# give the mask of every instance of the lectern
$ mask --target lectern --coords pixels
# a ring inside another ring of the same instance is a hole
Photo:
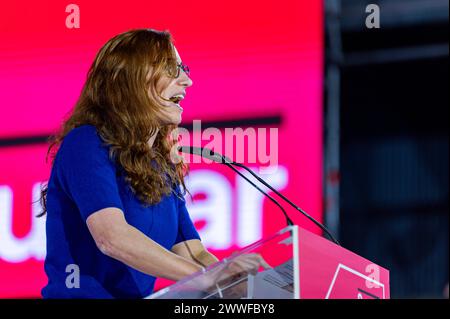
[[[205,271],[196,273],[147,297],[151,299],[296,299],[302,298],[313,299],[386,299],[390,298],[389,287],[389,271],[368,260],[321,237],[297,226],[288,226],[270,237],[260,240],[225,259],[210,266]],[[244,260],[254,254],[258,254],[271,266],[247,273],[241,266]]]

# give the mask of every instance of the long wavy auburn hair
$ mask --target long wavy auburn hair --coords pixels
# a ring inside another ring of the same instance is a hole
[[[168,31],[158,31],[150,29],[137,29],[120,34],[109,40],[98,52],[88,72],[87,78],[78,100],[68,118],[63,121],[59,133],[51,137],[46,159],[51,156],[53,166],[56,154],[65,136],[73,129],[84,124],[94,125],[103,141],[110,146],[109,157],[122,167],[125,173],[125,178],[132,190],[144,205],[157,204],[164,195],[169,195],[174,185],[181,185],[185,191],[184,177],[189,169],[182,160],[175,164],[170,159],[170,151],[177,141],[172,135],[177,125],[163,125],[165,117],[162,111],[164,107],[158,99],[163,89],[160,81],[164,75],[171,77],[176,73],[177,63],[171,35]],[[47,199],[48,185],[43,185],[40,201],[43,210],[40,217],[47,212]],[[148,139],[158,131],[153,147],[149,146]]]

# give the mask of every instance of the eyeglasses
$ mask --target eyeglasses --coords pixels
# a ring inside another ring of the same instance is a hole
[[[188,66],[182,63],[180,63],[176,65],[176,71],[172,73],[169,67],[169,74],[175,78],[178,78],[180,75],[180,69],[183,70],[189,77],[190,71],[190,70]]]

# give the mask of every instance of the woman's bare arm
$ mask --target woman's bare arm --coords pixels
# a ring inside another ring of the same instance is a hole
[[[184,241],[173,246],[171,250],[176,254],[183,257],[193,261],[206,267],[218,261],[218,259],[206,249],[203,245],[200,240],[196,239]]]
[[[176,281],[197,271],[201,270],[201,266],[189,259],[168,250],[163,247],[126,222],[123,212],[120,209],[111,207],[100,210],[90,215],[87,220],[87,226],[95,241],[97,246],[104,254],[120,261],[131,267],[136,269],[144,273],[157,277],[161,277]]]

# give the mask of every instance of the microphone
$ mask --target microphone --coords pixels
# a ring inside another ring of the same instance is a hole
[[[232,161],[228,158],[207,148],[190,146],[179,146],[177,151],[189,154],[197,155],[207,159],[209,159],[217,163],[223,164],[228,163],[232,164]]]
[[[290,226],[294,225],[292,221],[288,215],[283,207],[271,196],[265,192],[259,187],[256,185],[244,175],[240,172],[232,165],[232,161],[228,158],[207,148],[188,146],[179,146],[178,149],[179,152],[196,155],[209,159],[215,162],[220,164],[224,164],[230,168],[268,198],[274,203],[278,206],[285,216],[287,225]]]
[[[234,162],[229,158],[211,150],[207,148],[200,147],[184,146],[180,146],[178,149],[180,152],[198,155],[211,160],[217,163],[224,164],[232,169],[256,188],[279,206],[282,210],[288,222],[288,225],[294,225],[284,210],[278,202],[269,195],[263,191],[237,170],[234,166],[240,167],[246,170],[260,182],[275,193],[286,202],[300,212],[317,226],[336,244],[340,246],[340,244],[334,237],[326,227],[311,216],[270,185],[270,184],[260,177],[252,170],[243,164]]]

